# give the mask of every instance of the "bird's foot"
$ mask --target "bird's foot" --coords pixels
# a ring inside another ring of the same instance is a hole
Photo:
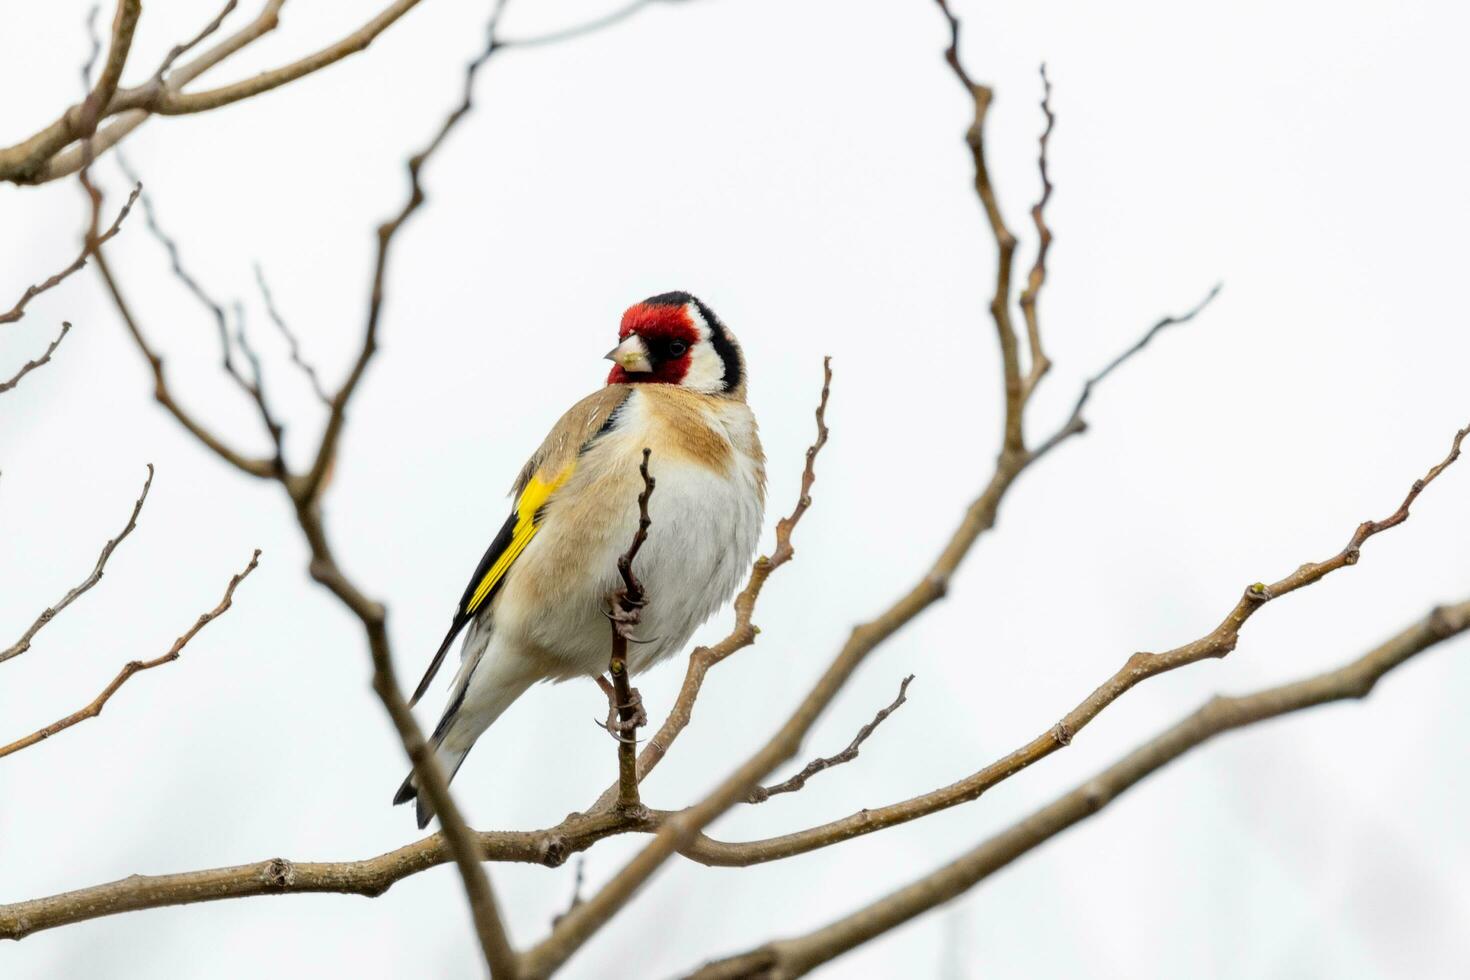
[[[629,688],[629,702],[619,703],[615,687],[604,677],[599,674],[597,681],[608,698],[609,707],[607,718],[602,727],[620,741],[627,742],[637,741],[635,737],[637,729],[648,724],[648,719],[638,688]]]

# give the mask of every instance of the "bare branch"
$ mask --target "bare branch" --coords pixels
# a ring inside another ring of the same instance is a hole
[[[992,88],[975,82],[963,67],[959,54],[960,23],[949,10],[946,0],[936,0],[950,27],[950,42],[945,52],[945,59],[972,99],[974,117],[965,137],[975,170],[974,187],[981,203],[997,247],[995,287],[990,304],[990,312],[995,325],[1002,357],[1005,415],[1002,451],[1018,456],[1024,452],[1023,417],[1026,397],[1021,376],[1018,342],[1010,311],[1012,267],[1017,241],[1005,224],[988,168],[984,140],[984,125],[994,94]]]
[[[797,503],[790,515],[777,522],[776,547],[770,556],[761,556],[754,564],[747,583],[734,602],[736,623],[728,635],[713,646],[696,648],[691,654],[685,677],[671,713],[638,756],[638,778],[640,782],[656,767],[692,719],[694,706],[710,668],[754,643],[759,631],[752,621],[757,600],[769,576],[793,557],[792,534],[811,504],[811,490],[814,483],[816,458],[829,439],[825,416],[830,393],[832,375],[830,356],[823,359],[823,384],[815,415],[817,431],[816,440],[807,450]],[[619,788],[615,785],[606,789],[593,806],[596,810],[611,805]]]
[[[1026,325],[1031,365],[1022,385],[1022,399],[1028,399],[1051,366],[1051,362],[1044,352],[1040,332],[1037,303],[1046,279],[1046,261],[1053,238],[1051,231],[1045,220],[1044,211],[1053,191],[1048,170],[1048,145],[1056,120],[1050,104],[1051,85],[1044,63],[1040,68],[1043,96],[1040,104],[1046,123],[1039,140],[1038,167],[1042,188],[1041,196],[1031,210],[1031,216],[1038,235],[1037,253],[1026,284],[1020,295],[1019,302]]]
[[[0,747],[0,758],[9,755],[34,745],[81,722],[98,716],[108,701],[133,675],[175,661],[187,643],[206,625],[231,607],[235,590],[239,583],[255,569],[261,552],[257,548],[244,570],[231,578],[221,601],[215,608],[201,615],[191,627],[177,639],[168,652],[157,658],[146,661],[130,661],[89,705],[27,736]]]
[[[132,44],[134,32],[141,14],[141,0],[119,0],[114,18],[108,52],[98,79],[82,102],[69,108],[55,121],[22,142],[0,150],[0,180],[23,178],[38,168],[50,157],[69,143],[90,136],[113,99]],[[92,62],[89,58],[87,75]]]
[[[830,757],[820,757],[810,762],[796,775],[780,783],[767,787],[756,787],[746,799],[746,803],[757,804],[764,802],[772,796],[802,790],[809,778],[822,771],[854,760],[858,757],[860,746],[890,714],[906,702],[906,690],[915,676],[911,674],[902,680],[898,694],[894,701],[877,713],[872,721],[862,727],[844,750]]]
[[[96,248],[116,235],[123,221],[129,213],[141,190],[141,186],[135,186],[128,199],[109,228],[86,245],[70,265],[38,284],[28,287],[19,300],[9,311],[0,314],[0,324],[13,323],[23,318],[26,307],[35,297],[53,288],[84,266]]]
[[[183,93],[166,85],[148,108],[155,112],[166,115],[190,114],[218,108],[274,89],[320,70],[367,48],[376,37],[418,4],[421,0],[395,0],[374,17],[343,38],[311,54],[278,68],[259,73],[248,79],[196,93]]]
[[[310,503],[318,498],[331,471],[345,419],[347,406],[377,349],[377,334],[383,307],[391,245],[397,232],[427,198],[420,178],[422,168],[442,145],[456,126],[473,108],[473,86],[480,69],[502,47],[498,37],[498,27],[505,0],[498,0],[487,27],[485,44],[480,54],[468,63],[465,70],[461,101],[446,117],[435,134],[423,149],[409,158],[407,165],[410,193],[397,214],[377,229],[378,244],[367,319],[358,356],[346,380],[331,399],[329,414],[312,467],[293,489],[293,497]]]
[[[1222,288],[1223,283],[1217,283],[1200,302],[1183,314],[1176,316],[1167,316],[1158,321],[1131,346],[1116,357],[1097,374],[1087,379],[1068,419],[1061,427],[1034,450],[1033,457],[1038,458],[1046,454],[1067,438],[1084,432],[1087,426],[1082,414],[1094,388],[1115,370],[1145,348],[1160,332],[1169,327],[1189,323],[1216,298]]]
[[[330,407],[331,399],[323,387],[315,367],[303,359],[298,339],[276,307],[273,295],[269,287],[260,264],[256,262],[254,269],[256,281],[269,317],[288,345],[289,357],[307,378],[314,393],[320,402]]]
[[[14,644],[0,652],[0,663],[25,653],[29,649],[36,634],[58,614],[101,580],[107,563],[116,547],[135,529],[137,520],[148,494],[154,474],[154,469],[151,463],[147,465],[147,476],[139,496],[134,504],[124,528],[117,536],[106,542],[90,574],[79,584],[70,590],[53,606],[46,609]]]
[[[393,851],[365,860],[323,863],[297,862],[276,858],[252,864],[156,876],[134,875],[106,884],[0,906],[0,938],[20,939],[33,933],[96,918],[140,910],[262,895],[302,893],[339,893],[377,897],[397,881],[450,861],[442,834],[437,833]],[[474,837],[481,860],[538,864],[554,867],[606,837],[626,833],[650,833],[677,815],[654,811],[636,819],[610,810],[572,815],[556,827],[538,831],[478,832]],[[1378,677],[1424,650],[1470,630],[1470,598],[1456,604],[1441,606],[1349,667],[1322,677],[1334,678],[1315,690],[1338,685],[1353,697],[1364,696]],[[731,964],[754,966],[772,963],[767,948],[708,968],[707,977],[764,976],[758,972],[732,971]],[[1034,818],[1018,824],[998,841],[1031,824]],[[1261,704],[1268,700],[1263,694],[1253,696]]]
[[[223,304],[208,293],[198,281],[184,267],[177,241],[164,230],[159,222],[150,194],[141,191],[142,180],[123,153],[119,151],[113,155],[126,180],[140,188],[138,196],[146,227],[167,253],[172,273],[201,306],[209,313],[214,321],[221,348],[224,368],[243,388],[244,382],[233,362],[228,332],[227,319]]]
[[[117,144],[152,115],[151,109],[145,108],[163,89],[176,90],[273,30],[278,24],[278,13],[286,0],[267,0],[254,20],[186,64],[174,69],[161,81],[156,76],[145,85],[117,93],[108,108],[109,122],[100,128],[88,147],[73,144],[32,168],[20,168],[8,164],[6,151],[0,151],[0,179],[23,184],[45,183],[77,172],[83,167],[84,149],[99,155]]]
[[[16,387],[23,377],[32,371],[48,363],[71,328],[70,322],[63,321],[61,329],[58,335],[48,346],[41,356],[25,363],[14,376],[5,381],[0,381],[0,395]]]
[[[150,368],[154,382],[154,398],[162,406],[192,435],[220,458],[242,472],[257,478],[271,478],[277,473],[274,459],[248,456],[230,446],[201,423],[177,401],[166,379],[163,358],[151,346],[112,272],[104,253],[98,251],[96,266],[117,310],[136,346]]]
[[[134,875],[112,882],[0,907],[0,938],[17,940],[37,932],[97,918],[147,909],[265,895],[316,893],[356,894],[376,898],[398,881],[453,860],[443,833],[436,833],[382,855],[358,861],[310,863],[275,858],[251,864],[156,876]],[[476,853],[483,860],[558,866],[570,856],[611,835],[649,830],[657,824],[656,814],[637,821],[624,815],[607,812],[572,816],[555,828],[537,831],[478,832],[473,835]]]
[[[138,88],[117,91],[117,82],[141,5],[140,0],[121,0],[118,22],[126,29],[123,34],[115,24],[113,46],[96,88],[83,104],[67,110],[60,119],[20,144],[0,150],[0,178],[22,183],[43,182],[75,171],[80,165],[75,159],[52,158],[70,143],[84,136],[83,116],[90,111],[94,128],[98,119],[123,114],[114,132],[104,132],[98,150],[109,148],[151,114],[177,115],[206,111],[266,92],[325,68],[368,47],[375,38],[416,5],[420,0],[396,0],[353,32],[314,53],[283,66],[228,85],[193,93],[182,92],[183,85],[275,28],[283,0],[269,0],[254,22],[189,64],[165,75],[175,60],[218,28],[230,9],[225,10],[195,38],[172,50],[151,80]]]
[[[612,636],[609,671],[612,681],[611,709],[607,728],[618,740],[618,809],[629,812],[642,808],[638,787],[636,729],[647,722],[638,691],[630,686],[627,652],[633,629],[640,623],[641,609],[647,602],[644,588],[632,569],[633,562],[647,539],[650,525],[649,502],[657,483],[649,469],[651,450],[644,447],[639,471],[644,486],[638,497],[639,521],[633,538],[627,550],[616,562],[622,585],[609,596],[609,618]]]
[[[171,48],[166,56],[154,73],[153,80],[154,84],[162,86],[165,75],[173,66],[177,60],[219,30],[225,20],[236,7],[238,0],[228,0],[219,13],[192,38]]]
[[[1224,657],[1235,649],[1242,626],[1266,602],[1315,583],[1337,569],[1357,562],[1362,545],[1372,536],[1402,523],[1420,492],[1460,455],[1461,443],[1470,431],[1470,425],[1455,434],[1449,454],[1411,487],[1398,509],[1384,520],[1361,523],[1344,548],[1326,561],[1305,564],[1274,584],[1251,584],[1218,626],[1200,639],[1161,653],[1134,653],[1119,669],[1057,723],[1022,746],[958,782],[911,799],[883,807],[867,809],[838,820],[777,837],[733,844],[703,839],[682,853],[704,864],[742,866],[787,858],[902,824],[975,799],[994,786],[1071,743],[1080,730],[1127,691],[1148,678],[1207,659]]]
[[[1144,778],[1219,734],[1322,704],[1366,697],[1385,674],[1422,652],[1470,628],[1470,600],[1457,605],[1436,608],[1427,617],[1343,667],[1288,684],[1242,696],[1214,698],[1191,715],[1066,794],[930,874],[822,928],[802,936],[773,942],[755,951],[707,965],[691,975],[702,980],[764,977],[795,978],[951,899],[1073,825],[1093,815]]]

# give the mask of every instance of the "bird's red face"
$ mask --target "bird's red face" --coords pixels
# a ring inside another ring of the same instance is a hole
[[[629,307],[622,317],[619,333],[620,344],[606,356],[615,363],[608,377],[608,383],[652,383],[681,384],[688,374],[694,350],[701,342],[700,332],[689,313],[687,304],[671,305],[645,302]]]
[[[709,308],[687,293],[675,292],[652,297],[629,308],[622,317],[619,333],[620,343],[606,357],[615,364],[608,377],[608,384],[656,383],[677,385],[705,393],[717,393],[734,389],[741,383],[743,372],[738,350],[728,333]]]

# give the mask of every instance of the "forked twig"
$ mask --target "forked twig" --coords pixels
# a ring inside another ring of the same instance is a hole
[[[844,750],[832,756],[817,758],[808,763],[800,772],[786,780],[768,787],[756,786],[745,801],[751,804],[760,804],[775,795],[799,791],[804,787],[808,779],[822,771],[854,760],[858,757],[860,747],[882,722],[906,702],[906,692],[915,675],[910,674],[902,680],[898,694],[893,702],[878,711],[874,718],[860,729]]]
[[[244,570],[231,578],[220,603],[213,609],[201,615],[187,631],[177,638],[170,650],[161,656],[147,661],[129,661],[97,697],[85,707],[22,738],[0,747],[0,757],[4,757],[32,746],[84,721],[98,716],[112,696],[134,675],[177,660],[182,650],[201,629],[232,606],[234,590],[257,566],[260,550],[256,549]]]

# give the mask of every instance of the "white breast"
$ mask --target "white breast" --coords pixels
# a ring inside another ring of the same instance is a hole
[[[753,416],[745,404],[709,398],[705,421],[730,444],[732,466],[722,473],[681,453],[637,388],[619,412],[615,426],[583,454],[571,479],[549,506],[542,529],[512,569],[493,609],[493,628],[502,642],[538,663],[539,673],[556,679],[605,673],[610,650],[610,627],[603,614],[609,593],[617,586],[616,560],[630,544],[637,525],[637,497],[642,485],[637,468],[644,446],[652,450],[650,468],[657,482],[649,507],[652,526],[634,567],[649,597],[635,635],[644,642],[630,646],[630,668],[636,673],[684,649],[695,629],[713,615],[742,584],[759,538],[763,513],[763,474]]]

